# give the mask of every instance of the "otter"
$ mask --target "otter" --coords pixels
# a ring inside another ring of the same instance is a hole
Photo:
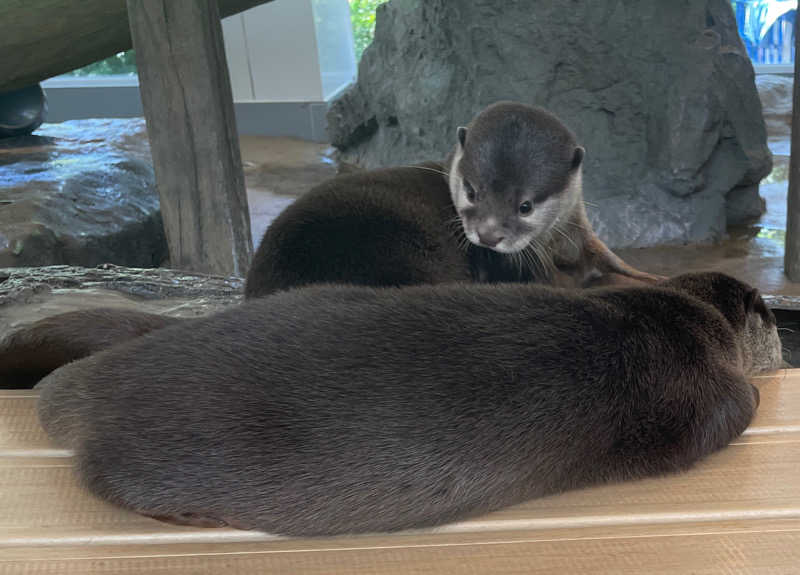
[[[266,230],[246,278],[245,295],[248,299],[295,287],[319,283],[342,283],[373,286],[400,286],[467,281],[494,283],[534,281],[567,288],[656,281],[662,278],[633,269],[612,253],[593,232],[585,213],[580,179],[584,154],[572,131],[546,110],[512,102],[498,102],[481,111],[467,127],[457,128],[454,148],[446,161],[344,174],[315,187],[284,210]],[[23,328],[0,342],[0,387],[27,387],[60,365],[129,339],[159,325],[149,316],[127,312],[117,320],[115,310],[98,310],[90,317],[79,312],[58,316]]]
[[[311,286],[257,299],[210,317],[170,326],[59,368],[40,382],[39,419],[52,440],[74,451],[77,476],[98,497],[139,513],[180,524],[231,526],[297,537],[388,531],[433,526],[467,518],[537,497],[612,480],[626,480],[682,470],[727,444],[747,427],[758,404],[758,393],[746,376],[780,366],[780,346],[774,318],[755,289],[720,273],[681,276],[659,286],[562,290],[532,284],[415,286],[401,289],[352,286]]]
[[[663,278],[634,269],[615,256],[593,232],[585,211],[582,188],[582,166],[585,153],[571,130],[547,110],[513,102],[498,102],[481,111],[468,127],[457,128],[455,146],[446,161],[342,175],[316,187],[287,207],[266,230],[255,254],[246,282],[245,296],[251,298],[302,285],[333,282],[375,286],[400,286],[469,280],[479,282],[538,282],[565,287],[581,287],[631,279],[651,283]]]

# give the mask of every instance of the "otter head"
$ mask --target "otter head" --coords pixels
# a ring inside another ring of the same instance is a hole
[[[737,335],[745,374],[750,375],[771,371],[782,367],[782,345],[778,334],[776,319],[773,313],[766,305],[758,290],[736,279],[721,273],[710,272],[681,275],[665,281],[661,285],[678,289],[702,300],[716,307],[729,322]]]
[[[474,244],[505,253],[519,252],[540,238],[546,239],[556,225],[567,226],[566,219],[578,204],[582,209],[581,172],[584,151],[576,142],[574,134],[553,115],[541,109],[510,102],[501,102],[490,106],[480,113],[467,128],[458,128],[456,146],[449,169],[449,184],[453,203],[461,220],[466,237]]]
[[[766,305],[757,289],[753,288],[745,297],[745,307],[747,311],[742,338],[743,360],[746,374],[750,375],[772,371],[781,368],[783,364],[781,342],[778,334],[776,319],[773,313]]]

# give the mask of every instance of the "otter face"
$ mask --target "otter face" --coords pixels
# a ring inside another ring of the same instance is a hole
[[[774,314],[767,307],[757,290],[753,290],[746,298],[745,307],[747,312],[743,337],[743,357],[745,373],[749,375],[772,371],[782,367],[782,347]]]
[[[558,119],[544,111],[519,104],[504,103],[491,106],[478,115],[470,129],[460,127],[457,132],[458,140],[449,173],[449,185],[453,203],[460,218],[466,236],[471,243],[503,253],[515,253],[523,250],[539,238],[545,239],[556,228],[568,225],[567,218],[581,198],[581,166],[585,150],[575,144],[574,136]]]

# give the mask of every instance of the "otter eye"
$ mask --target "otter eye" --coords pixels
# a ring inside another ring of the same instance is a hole
[[[476,193],[474,189],[470,183],[464,180],[465,194],[466,192],[466,198],[470,203],[474,203],[476,199]]]
[[[520,204],[519,208],[519,212],[522,216],[526,216],[530,214],[532,212],[533,208],[532,203],[529,201],[525,201]]]

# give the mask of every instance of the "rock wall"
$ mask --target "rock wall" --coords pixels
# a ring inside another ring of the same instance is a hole
[[[160,213],[144,120],[140,119],[119,120],[84,120],[45,125],[34,135],[0,140],[0,267],[31,266],[62,264],[93,266],[107,262],[140,267],[157,267],[169,257]]]
[[[764,210],[757,183],[771,171],[771,159],[752,67],[737,32],[729,0],[608,0],[604,1],[438,0],[393,0],[378,9],[375,39],[360,62],[358,82],[332,104],[328,117],[330,138],[345,160],[366,167],[396,165],[445,156],[455,140],[455,128],[468,122],[480,109],[497,100],[511,99],[547,107],[566,121],[586,147],[585,187],[590,219],[601,237],[613,247],[647,246],[662,243],[702,242],[720,238],[727,226],[758,216]]]

